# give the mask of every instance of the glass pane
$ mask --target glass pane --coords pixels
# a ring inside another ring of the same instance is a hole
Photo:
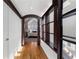
[[[46,33],[44,33],[44,42],[46,39]]]
[[[74,15],[63,19],[63,35],[72,36],[72,37],[76,37],[76,15]]]
[[[54,11],[50,13],[49,18],[49,22],[54,21]]]
[[[42,21],[42,24],[45,24],[45,15]]]
[[[76,0],[63,0],[63,14],[64,14],[70,11],[71,10],[75,9],[76,7]]]
[[[54,23],[50,23],[50,33],[54,33]]]
[[[65,41],[63,41],[63,59],[76,59],[76,45]]]
[[[40,38],[42,38],[42,26],[40,22]]]
[[[50,34],[50,45],[53,49],[54,41],[54,35],[52,34]]]
[[[42,25],[42,38],[44,41],[44,25]]]
[[[45,24],[44,26],[44,33],[45,31]]]

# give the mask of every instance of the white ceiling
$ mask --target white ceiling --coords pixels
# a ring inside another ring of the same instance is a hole
[[[30,14],[34,14],[40,16],[41,17],[47,10],[52,4],[52,0],[11,0],[13,4],[14,4],[16,8],[19,12],[21,15],[22,16]]]

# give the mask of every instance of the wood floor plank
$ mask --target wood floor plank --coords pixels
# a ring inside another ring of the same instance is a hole
[[[48,59],[41,46],[38,46],[36,42],[31,42],[27,43],[24,47],[23,45],[22,51],[17,52],[17,54],[21,54],[19,56],[15,56],[15,58],[13,59]]]

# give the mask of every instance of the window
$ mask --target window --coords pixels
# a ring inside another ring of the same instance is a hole
[[[42,26],[41,24],[42,28],[42,38],[45,42],[46,39],[46,35],[45,30],[46,30],[45,25],[45,17],[44,15],[42,22]]]
[[[48,23],[49,27],[49,38],[50,42],[49,40],[50,44],[50,45],[53,49],[54,45],[54,11],[52,11],[49,15],[49,25]]]
[[[63,58],[66,59],[76,59],[76,52],[75,54],[76,50],[76,45],[72,43],[65,41],[63,41]]]
[[[52,11],[49,16],[49,22],[55,21],[54,20],[54,11]]]
[[[63,52],[62,50],[63,54],[63,58],[66,59],[76,59],[76,23],[75,25],[76,21],[76,15],[74,15],[64,18],[63,19]]]
[[[74,15],[63,19],[63,35],[71,36],[72,37],[76,37],[76,15]]]
[[[53,49],[54,45],[54,35],[52,34],[50,34],[50,45]]]
[[[41,34],[44,36],[43,39],[52,49],[54,46],[54,11],[50,12],[52,13],[47,14],[43,17],[43,21],[42,28],[44,31],[45,32]]]
[[[50,33],[54,33],[54,22],[53,22],[49,24],[50,28]]]
[[[62,55],[63,59],[76,59],[76,1],[74,0],[67,0],[65,1],[63,0],[64,4],[63,2],[63,20],[62,18],[63,24],[63,32],[62,45]]]

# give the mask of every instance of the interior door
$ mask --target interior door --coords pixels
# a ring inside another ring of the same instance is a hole
[[[8,9],[6,4],[4,2],[3,4],[3,13],[4,11],[3,15],[4,13],[3,18],[3,59],[8,59],[8,54],[9,56],[8,52],[9,46],[9,38],[8,40],[9,34],[8,35],[9,31],[9,26],[8,13]]]

